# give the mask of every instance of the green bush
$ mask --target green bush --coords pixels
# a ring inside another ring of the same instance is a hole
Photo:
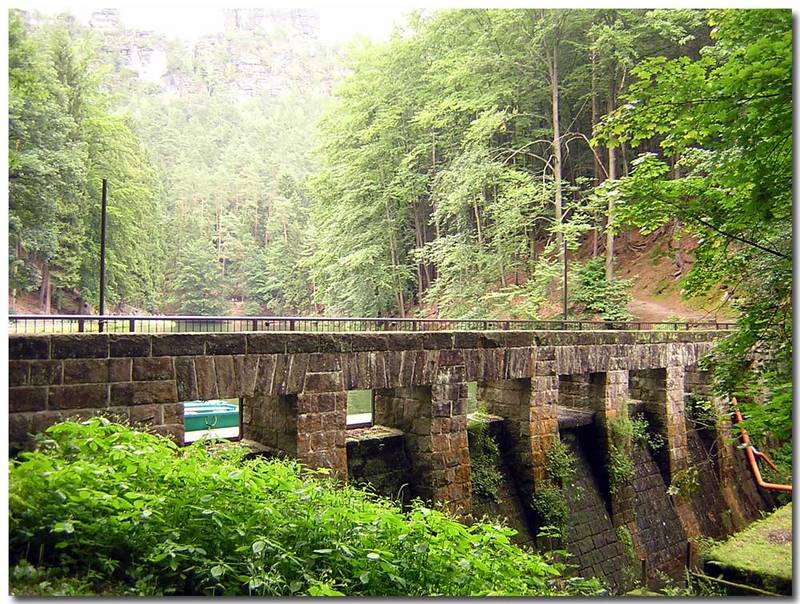
[[[473,493],[496,502],[500,502],[499,491],[502,480],[502,475],[499,469],[500,465],[500,453],[499,446],[494,437],[487,433],[485,421],[480,418],[470,422],[468,427],[470,434],[469,445],[471,468],[471,476]]]
[[[629,454],[624,448],[620,448],[612,443],[609,448],[609,462],[608,466],[609,478],[609,486],[611,493],[615,493],[623,486],[631,483],[634,477],[635,468],[632,460]]]
[[[549,479],[537,487],[534,495],[532,499],[532,505],[534,510],[538,515],[542,525],[556,529],[558,536],[563,537],[569,521],[570,509],[561,487],[554,484]]]
[[[557,439],[547,453],[547,479],[540,485],[536,487],[532,500],[532,507],[539,517],[542,525],[550,527],[556,531],[560,536],[564,536],[569,523],[570,511],[565,489],[575,475],[577,460],[564,443]],[[572,484],[568,488],[575,488]]]
[[[651,431],[647,419],[642,415],[636,415],[632,418],[628,416],[627,407],[623,412],[608,421],[610,436],[608,468],[609,474],[610,489],[613,494],[622,486],[631,482],[634,477],[635,469],[631,454],[631,448],[636,443],[649,447],[654,453],[664,446],[665,440],[662,435]]]
[[[681,471],[677,472],[673,478],[667,490],[667,494],[684,498],[689,497],[695,493],[699,488],[699,469],[693,466]]]
[[[626,307],[631,298],[630,289],[633,281],[629,279],[617,279],[610,281],[606,281],[604,263],[602,258],[596,258],[588,261],[576,271],[578,283],[571,293],[572,303],[582,307],[587,314],[594,315],[599,315],[601,319],[609,321],[631,321],[633,317]]]
[[[202,442],[181,449],[168,440],[96,417],[83,423],[67,422],[50,427],[34,452],[24,453],[10,464],[9,497],[10,562],[18,566],[24,560],[39,567],[62,568],[69,575],[134,587],[139,594],[307,595],[477,595],[490,594],[545,595],[593,590],[598,583],[564,580],[558,575],[564,567],[511,544],[512,529],[484,522],[466,526],[439,511],[416,504],[405,514],[396,504],[350,486],[341,486],[290,461],[245,460],[242,447],[214,448]]]
[[[631,431],[630,435],[633,442],[648,446],[655,453],[665,445],[665,440],[662,434],[651,431],[648,420],[642,415],[635,415],[630,421]]]
[[[608,454],[608,470],[610,491],[615,494],[620,487],[630,483],[633,479],[635,470],[630,451],[632,444],[634,427],[626,408],[618,415],[608,420],[608,424],[610,440]]]

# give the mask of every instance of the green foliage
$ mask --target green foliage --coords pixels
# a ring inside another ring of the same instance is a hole
[[[608,464],[609,486],[611,493],[617,493],[621,487],[630,484],[633,479],[635,469],[632,460],[628,451],[615,444],[609,444]]]
[[[485,422],[478,419],[469,423],[471,476],[473,493],[499,503],[499,489],[503,478],[499,469],[501,460],[499,446],[495,438],[487,433]]]
[[[629,562],[635,562],[638,560],[635,551],[631,534],[627,527],[620,525],[615,530],[616,535],[621,544],[622,544],[623,550]]]
[[[630,419],[630,436],[633,442],[648,446],[654,453],[664,446],[665,442],[663,435],[650,430],[649,421],[642,415],[636,415]]]
[[[89,570],[84,577],[69,575],[64,568],[46,568],[33,566],[25,560],[21,560],[18,564],[10,568],[9,577],[9,590],[11,595],[40,596],[128,596],[138,595],[136,589],[120,584],[103,581],[98,574]]]
[[[633,426],[626,409],[621,413],[607,421],[610,437],[607,468],[609,477],[609,485],[611,493],[616,493],[621,486],[628,484],[632,481],[634,474],[633,462],[630,456],[630,449],[632,444]]]
[[[709,400],[692,397],[687,405],[688,417],[694,424],[700,427],[711,430],[717,430],[722,417],[713,400]]]
[[[573,479],[575,475],[577,461],[575,456],[561,440],[557,440],[549,450],[547,454],[547,471],[550,477],[559,484],[563,486]]]
[[[175,305],[180,314],[191,315],[204,315],[218,316],[226,313],[227,305],[221,297],[223,283],[220,265],[215,256],[213,248],[200,239],[190,241],[183,249],[177,261],[175,281],[172,285]]]
[[[778,447],[771,450],[771,458],[777,467],[773,470],[770,466],[763,464],[761,469],[766,481],[776,483],[791,483],[792,479],[793,446],[791,441],[786,441]]]
[[[631,537],[631,532],[624,526],[620,525],[616,529],[617,538],[622,545],[622,550],[630,562],[636,562],[636,552],[633,548],[633,537]]]
[[[161,234],[154,173],[127,116],[110,110],[107,73],[92,64],[96,44],[85,31],[61,21],[45,21],[36,32],[28,33],[14,10],[9,15],[9,284],[12,295],[42,289],[41,299],[46,302],[50,288],[56,301],[60,292],[75,290],[92,303],[97,303],[99,278],[100,190],[102,178],[109,178],[107,269],[107,301],[111,304],[127,302],[153,309],[159,301],[160,283]]]
[[[626,592],[641,583],[641,570],[638,557],[635,550],[631,533],[626,526],[621,525],[615,528],[615,533],[623,549],[627,563],[623,566],[622,573]]]
[[[535,486],[535,491],[532,501],[532,506],[544,525],[552,526],[563,536],[569,523],[570,511],[565,489],[575,487],[569,482],[574,478],[577,461],[566,445],[558,439],[547,453],[547,480],[542,484]]]
[[[277,47],[286,43],[284,31],[261,36],[236,31],[201,41],[194,50],[154,34],[148,41],[166,53],[169,87],[178,87],[178,94],[164,94],[161,86],[140,80],[120,57],[138,43],[138,33],[121,27],[93,31],[76,21],[41,16],[27,33],[16,12],[10,12],[10,121],[9,142],[11,185],[10,260],[11,294],[31,292],[48,279],[55,288],[54,295],[73,290],[92,303],[97,303],[100,179],[109,178],[107,293],[108,306],[124,303],[151,311],[186,312],[186,308],[226,310],[231,300],[242,303],[248,312],[298,314],[310,311],[313,286],[307,265],[311,238],[305,177],[314,169],[310,142],[332,67],[330,55],[311,48],[296,49],[286,70],[290,73],[302,64],[302,78],[286,77],[286,89],[276,98],[265,92],[244,101],[233,90],[232,57],[273,64]],[[196,266],[206,261],[206,246],[213,246],[222,275],[208,274],[214,285],[188,294],[173,288],[174,261]],[[202,256],[194,261],[186,255],[199,249]]]
[[[792,312],[792,18],[789,10],[711,10],[707,14],[712,37],[695,58],[647,58],[632,69],[633,80],[620,108],[608,116],[596,133],[599,140],[629,141],[633,146],[648,141],[649,151],[632,162],[633,170],[619,185],[624,201],[618,206],[619,220],[648,232],[674,221],[698,239],[694,265],[682,285],[687,295],[702,294],[722,285],[739,315],[737,331],[722,341],[710,359],[716,377],[716,393],[766,407],[761,411],[753,410],[753,431],[770,431],[784,441],[791,430]]]
[[[311,260],[317,300],[332,312],[407,312],[412,303],[425,312],[451,317],[538,317],[544,312],[561,272],[560,237],[571,251],[577,249],[585,232],[602,224],[609,198],[591,194],[594,152],[587,144],[593,125],[587,105],[592,95],[602,107],[641,55],[679,54],[701,27],[699,11],[537,10],[443,10],[430,15],[413,14],[404,29],[385,44],[351,45],[347,59],[351,74],[341,82],[321,124],[322,170],[314,179],[312,221],[316,226],[315,250]],[[623,285],[616,282],[609,287],[617,305],[601,311],[613,318],[623,318]],[[556,148],[569,158],[569,173],[553,162]],[[599,57],[597,90],[592,91],[592,56]],[[557,125],[560,134],[556,145],[552,141]],[[553,82],[558,96],[554,107]],[[557,202],[563,211],[558,222]]]
[[[609,444],[608,467],[610,489],[612,493],[617,492],[621,486],[631,483],[634,477],[635,469],[630,451],[634,443],[649,447],[653,452],[657,451],[666,444],[663,436],[650,430],[649,422],[641,414],[630,418],[626,409],[621,413],[610,419],[608,424],[611,440]]]
[[[699,487],[699,472],[698,468],[693,466],[685,470],[677,472],[667,490],[667,494],[684,498],[689,497],[696,492]]]
[[[512,529],[492,524],[463,525],[443,513],[416,504],[405,514],[393,503],[350,486],[339,485],[292,462],[244,458],[246,451],[238,447],[219,449],[202,442],[180,449],[169,440],[96,418],[81,423],[67,422],[50,427],[36,449],[11,462],[9,480],[9,527],[11,563],[19,568],[23,560],[53,569],[62,567],[66,575],[125,585],[142,594],[295,595],[484,595],[491,594],[544,595],[597,589],[597,583],[571,583],[558,577],[562,566],[511,544]]]
[[[686,569],[684,575],[684,585],[677,584],[673,578],[660,571],[657,572],[657,577],[662,586],[658,591],[658,593],[667,597],[701,598],[710,597],[722,597],[728,595],[725,586],[712,578],[700,576],[691,573]]]
[[[551,526],[556,528],[559,536],[563,537],[569,522],[570,510],[561,487],[548,481],[543,484],[538,486],[532,500],[532,507],[540,519],[542,524],[546,526]]]
[[[633,317],[627,309],[627,305],[631,298],[630,289],[633,281],[629,279],[615,279],[609,282],[606,278],[604,264],[602,259],[597,258],[587,261],[577,272],[577,285],[570,294],[573,304],[577,304],[587,315],[598,315],[601,319],[613,321],[630,321]]]

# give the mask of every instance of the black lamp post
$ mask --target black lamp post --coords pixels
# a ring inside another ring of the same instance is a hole
[[[99,301],[99,315],[102,317],[105,313],[105,262],[106,240],[106,218],[108,181],[105,177],[102,182],[101,217],[101,236],[100,259],[100,278]],[[103,332],[104,325],[102,319],[99,322],[99,332]]]

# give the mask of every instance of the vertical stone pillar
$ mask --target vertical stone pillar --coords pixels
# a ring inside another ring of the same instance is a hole
[[[557,408],[559,397],[559,378],[555,370],[555,360],[537,358],[532,364],[533,369],[530,386],[530,404],[529,409],[531,458],[532,462],[532,476],[534,489],[547,478],[547,454],[559,438]]]
[[[431,388],[431,425],[430,429],[431,447],[431,467],[430,484],[432,500],[448,501],[450,510],[457,515],[464,516],[470,514],[472,489],[471,476],[471,464],[468,446],[467,421],[468,390],[464,377],[463,367],[441,367]],[[417,435],[417,438],[427,439],[427,435]]]
[[[533,494],[533,456],[531,442],[531,381],[526,379],[479,382],[477,390],[477,398],[486,404],[488,412],[504,418],[506,429],[515,461],[513,468],[517,481],[527,495]]]
[[[271,395],[260,393],[246,398],[242,406],[242,438],[255,441],[275,450],[293,457],[297,456],[298,432],[297,425],[297,395]]]
[[[331,468],[334,476],[343,481],[347,480],[346,428],[347,408],[347,394],[345,390],[341,371],[308,371],[305,375],[303,390],[297,397],[297,457],[304,463],[312,467]]]
[[[347,394],[344,390],[340,371],[305,372],[304,378],[298,370],[296,380],[303,379],[301,392],[294,394],[274,394],[275,390],[284,390],[283,381],[276,379],[274,384],[260,391],[257,384],[255,394],[246,398],[243,406],[242,437],[260,442],[266,446],[296,458],[309,467],[318,468],[330,468],[334,476],[342,480],[347,480],[346,433]],[[294,373],[287,370],[287,375],[291,377]]]
[[[610,419],[615,418],[624,413],[627,413],[627,404],[629,397],[629,374],[627,370],[614,370],[604,373],[596,374],[596,382],[602,397],[602,406],[600,406],[602,422],[604,424]]]
[[[689,463],[688,441],[686,427],[684,400],[684,389],[685,371],[683,366],[667,366],[665,373],[665,423],[668,452],[670,479],[673,480],[678,473],[688,469]]]
[[[406,447],[411,463],[413,480],[412,489],[413,495],[429,501],[447,502],[447,506],[454,514],[462,516],[469,514],[471,506],[471,481],[470,462],[466,427],[467,387],[462,374],[445,366],[437,375],[432,386],[385,389],[376,392],[374,423],[399,429],[404,432]]]
[[[597,419],[597,426],[600,433],[599,441],[603,444],[606,461],[610,464],[610,452],[614,437],[609,421],[628,414],[629,384],[629,372],[625,370],[613,370],[604,373],[592,374],[593,385],[600,400]],[[615,491],[610,493],[611,513],[612,522],[616,526],[626,526],[632,534],[636,533],[635,510],[635,491],[632,484],[623,484],[615,486]],[[621,452],[626,455],[631,455],[628,449]],[[609,474],[609,485],[611,483]]]
[[[689,469],[689,455],[684,402],[685,378],[685,368],[681,365],[673,365],[666,368],[664,384],[665,394],[665,423],[668,453],[670,484],[681,474]],[[700,535],[700,527],[690,500],[680,496],[672,499],[687,539]]]

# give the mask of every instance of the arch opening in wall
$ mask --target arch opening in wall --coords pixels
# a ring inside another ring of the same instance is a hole
[[[202,439],[219,439],[233,441],[241,440],[242,430],[243,398],[229,398],[227,399],[218,399],[183,401],[184,445]]]
[[[374,423],[374,398],[373,391],[369,389],[358,389],[347,391],[347,429],[356,428],[371,427]]]
[[[475,413],[478,409],[478,403],[477,394],[478,384],[475,380],[471,382],[467,382],[467,395],[468,399],[467,408],[467,413],[470,414]]]

